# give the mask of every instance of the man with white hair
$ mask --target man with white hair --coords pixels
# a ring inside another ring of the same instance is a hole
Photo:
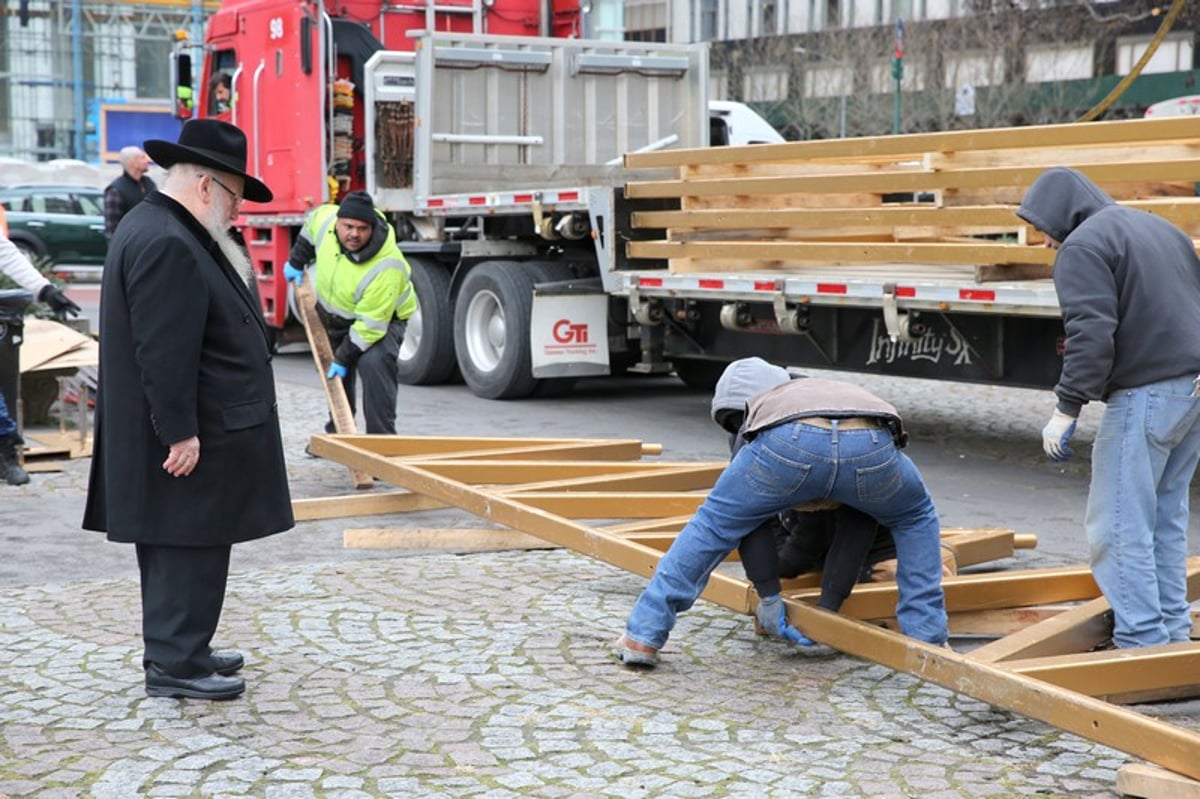
[[[107,236],[111,238],[122,218],[136,205],[157,188],[153,180],[147,176],[151,159],[141,148],[131,145],[121,149],[118,158],[124,172],[106,187],[104,198],[105,231]]]
[[[222,611],[232,544],[269,536],[294,526],[282,447],[267,326],[262,316],[249,261],[228,232],[244,201],[271,202],[271,190],[246,173],[246,139],[241,130],[221,120],[205,119],[186,122],[178,142],[146,141],[146,151],[168,170],[164,186],[132,210],[111,241],[104,269],[100,315],[100,359],[93,460],[83,528],[107,533],[110,541],[136,544],[141,583],[146,693],[151,696],[231,699],[244,692],[245,680],[233,676],[245,663],[240,652],[214,652],[210,645]]]

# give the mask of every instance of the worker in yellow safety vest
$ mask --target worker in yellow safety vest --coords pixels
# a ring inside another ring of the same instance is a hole
[[[297,284],[302,283],[305,267],[315,262],[314,281],[318,310],[334,351],[334,359],[325,378],[342,377],[352,412],[355,407],[355,375],[362,375],[364,413],[367,434],[396,434],[395,423],[398,386],[398,355],[409,317],[418,310],[418,300],[410,279],[410,267],[396,243],[394,230],[366,192],[351,192],[338,204],[319,205],[309,216],[284,265],[285,278]],[[332,420],[326,424],[326,432],[334,432]]]

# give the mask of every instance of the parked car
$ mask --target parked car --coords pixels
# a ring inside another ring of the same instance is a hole
[[[103,189],[78,185],[45,185],[0,186],[0,206],[5,207],[10,240],[36,263],[49,261],[53,270],[61,276],[77,278],[98,278],[106,255],[108,241],[104,229],[103,204]]]

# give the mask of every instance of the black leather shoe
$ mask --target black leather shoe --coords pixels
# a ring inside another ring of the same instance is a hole
[[[182,697],[211,700],[223,700],[236,698],[245,691],[245,682],[242,678],[223,676],[216,673],[193,678],[180,678],[169,675],[156,664],[152,664],[146,670],[145,685],[147,695],[151,697]]]
[[[213,662],[216,673],[223,676],[231,676],[243,668],[245,663],[243,655],[239,652],[235,651],[213,651],[209,654]]]

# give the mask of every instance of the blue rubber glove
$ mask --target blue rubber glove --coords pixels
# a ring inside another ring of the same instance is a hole
[[[786,609],[780,593],[760,599],[755,615],[761,628],[771,635],[801,646],[812,646],[816,643],[805,636],[786,620]]]
[[[1042,431],[1044,451],[1049,459],[1056,462],[1064,462],[1073,456],[1073,451],[1068,444],[1076,429],[1077,419],[1064,413],[1056,408],[1050,420]]]
[[[289,263],[291,262],[285,262],[284,267],[284,274],[286,280],[295,284],[298,286],[302,284],[304,276],[304,270],[296,268]]]
[[[333,360],[326,375],[327,379],[333,379],[335,376],[344,380],[347,375],[347,367]]]

